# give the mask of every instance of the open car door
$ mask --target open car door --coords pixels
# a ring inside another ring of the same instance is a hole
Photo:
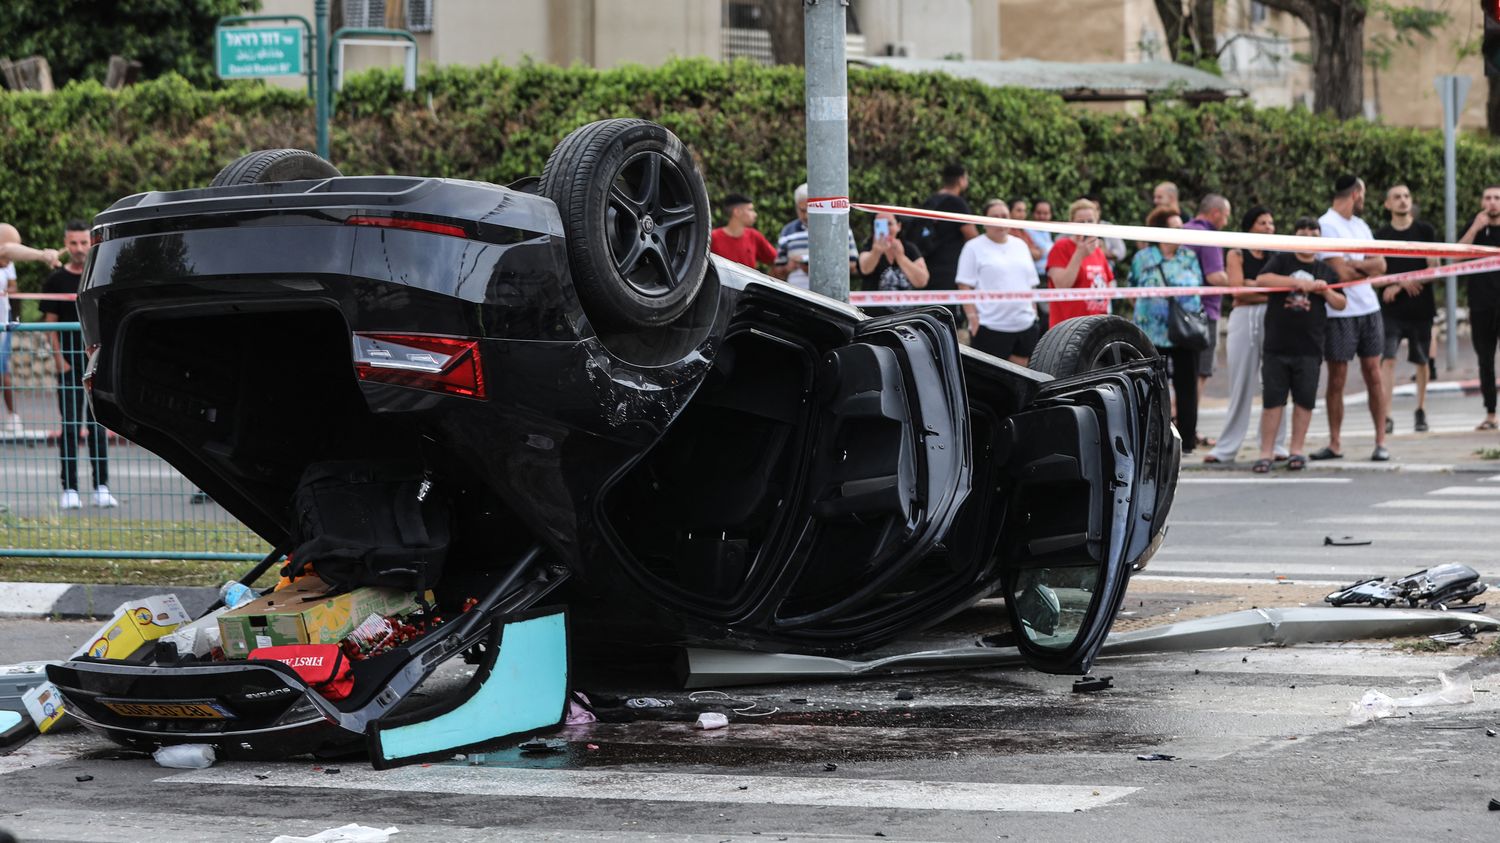
[[[1013,449],[1008,462],[1008,499],[1000,552],[1005,560],[1002,583],[1017,646],[1031,667],[1050,673],[1080,674],[1088,671],[1119,611],[1132,570],[1144,564],[1162,539],[1180,460],[1180,442],[1170,423],[1164,362],[1137,342],[1116,342],[1096,363],[1107,367],[1074,366],[1085,371],[1044,385],[1035,401],[1011,417]],[[1124,333],[1112,317],[1099,317],[1113,321],[1098,325]]]

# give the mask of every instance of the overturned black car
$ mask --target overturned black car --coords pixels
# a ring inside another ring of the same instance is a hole
[[[209,188],[128,196],[100,215],[79,306],[92,357],[88,377],[95,414],[105,425],[157,453],[299,565],[296,547],[315,540],[293,503],[311,466],[406,466],[420,481],[423,563],[364,574],[408,579],[456,620],[355,670],[353,695],[329,702],[276,662],[177,659],[135,664],[78,659],[49,672],[85,724],[129,744],[211,741],[229,756],[262,756],[366,742],[379,766],[556,724],[566,695],[567,646],[688,645],[829,654],[866,650],[995,595],[1006,598],[1016,645],[1036,669],[1072,674],[1087,670],[1117,614],[1131,571],[1145,564],[1161,540],[1179,469],[1180,444],[1170,423],[1164,365],[1137,327],[1107,315],[1073,320],[1045,334],[1028,370],[962,347],[944,310],[920,310],[879,318],[708,256],[710,212],[692,156],[669,131],[643,120],[606,120],[576,130],[555,149],[541,177],[504,187],[452,179],[342,176],[322,159],[293,149],[256,152],[227,167]],[[406,699],[439,662],[461,652],[482,662],[468,691],[426,710]],[[188,719],[172,703],[209,700]],[[374,548],[368,558],[401,558],[399,548]]]

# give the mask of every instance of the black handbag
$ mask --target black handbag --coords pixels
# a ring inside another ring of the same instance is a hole
[[[1212,325],[1202,310],[1190,311],[1181,304],[1180,297],[1170,296],[1168,300],[1169,310],[1167,325],[1168,341],[1172,347],[1193,351],[1202,351],[1210,346]],[[1159,264],[1156,268],[1163,281],[1163,286],[1169,286],[1164,272]]]

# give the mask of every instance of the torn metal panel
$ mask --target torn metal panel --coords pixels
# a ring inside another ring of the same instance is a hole
[[[1110,636],[1102,651],[1105,656],[1194,651],[1235,647],[1273,646],[1453,632],[1472,626],[1480,631],[1500,630],[1500,621],[1486,616],[1415,609],[1387,609],[1306,607],[1283,609],[1253,609]],[[1024,663],[1016,648],[986,648],[967,645],[860,660],[789,654],[726,651],[701,648],[684,648],[683,686],[688,689],[773,683],[891,673],[1003,667]]]

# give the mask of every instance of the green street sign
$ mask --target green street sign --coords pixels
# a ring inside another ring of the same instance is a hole
[[[304,74],[304,33],[301,27],[232,27],[217,29],[216,49],[218,74],[221,78],[228,79],[296,75]]]

